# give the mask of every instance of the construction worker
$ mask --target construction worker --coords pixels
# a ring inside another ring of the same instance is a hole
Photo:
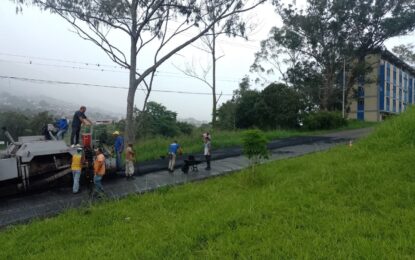
[[[125,166],[125,173],[127,180],[133,179],[134,177],[134,167],[135,153],[133,149],[133,144],[131,143],[129,143],[126,149],[125,160],[126,161]]]
[[[72,147],[79,144],[79,137],[82,124],[88,125],[92,125],[92,121],[91,121],[85,116],[86,108],[85,106],[81,106],[79,111],[76,111],[73,117],[72,126],[71,138],[70,142]]]
[[[84,162],[84,158],[82,154],[82,148],[77,148],[77,153],[72,156],[72,160],[71,167],[73,178],[73,194],[77,194],[79,191],[79,182],[82,169],[82,166]]]
[[[57,121],[57,125],[58,131],[56,135],[56,136],[58,140],[63,140],[64,136],[64,135],[68,130],[68,123],[67,119],[63,116]]]
[[[104,195],[104,190],[102,184],[102,179],[105,174],[106,169],[105,166],[105,157],[101,148],[97,148],[95,151],[96,155],[96,158],[94,162],[94,175],[95,193],[96,193],[100,196]]]
[[[121,170],[122,168],[122,162],[121,157],[122,153],[124,150],[124,140],[119,131],[115,131],[114,133],[113,131],[113,136],[115,137],[114,150],[116,157],[116,166],[117,170]]]

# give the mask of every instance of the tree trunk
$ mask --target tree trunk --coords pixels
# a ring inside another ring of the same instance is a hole
[[[127,99],[127,108],[125,132],[126,143],[134,143],[135,141],[135,133],[134,110],[134,105],[135,95],[137,87],[135,71],[136,71],[136,62],[137,62],[135,53],[136,45],[132,43],[131,50],[131,56],[130,60],[131,64],[129,80],[129,87]]]
[[[212,127],[213,129],[216,125],[217,106],[216,89],[216,43],[215,26],[213,26],[212,29],[213,40],[212,45],[212,94],[213,98],[212,115]]]
[[[137,57],[136,52],[137,54],[137,40],[138,38],[135,32],[137,31],[137,10],[138,4],[137,0],[132,1],[131,10],[132,20],[131,31],[133,32],[130,36],[130,61],[129,82],[129,86],[127,100],[127,112],[126,116],[125,137],[125,143],[130,143],[134,144],[135,140],[135,131],[134,106],[135,96],[136,90],[138,86],[138,83],[136,79]]]

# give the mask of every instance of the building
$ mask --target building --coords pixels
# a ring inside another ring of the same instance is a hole
[[[373,70],[365,77],[359,78],[352,95],[350,98],[351,102],[348,113],[348,118],[369,121],[381,121],[385,118],[391,115],[398,114],[406,110],[407,106],[415,103],[415,69],[404,62],[392,53],[386,50],[383,50],[378,53],[367,56],[367,63],[372,64]]]

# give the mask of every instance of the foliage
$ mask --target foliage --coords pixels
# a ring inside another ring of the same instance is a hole
[[[179,127],[177,125],[177,113],[169,110],[164,106],[158,103],[149,101],[145,112],[137,111],[137,115],[136,119],[138,128],[137,129],[137,136],[143,137],[145,136],[160,135],[170,137],[177,135],[179,131]]]
[[[191,124],[186,122],[177,121],[176,124],[179,130],[179,132],[185,135],[189,135],[193,132],[195,128],[196,127]]]
[[[267,148],[267,145],[268,141],[265,137],[265,136],[260,130],[254,129],[253,130],[249,130],[244,133],[243,140],[243,147],[244,153],[250,161],[252,168],[256,164],[261,163],[259,162],[263,159],[268,159],[269,157],[269,152]]]
[[[188,135],[192,133],[195,127],[187,122],[181,122],[177,121],[177,113],[169,110],[166,107],[159,103],[151,101],[147,106],[146,111],[142,112],[138,110],[136,110],[137,117],[136,118],[137,124],[136,135],[141,137],[158,136],[171,137],[179,135],[184,134]],[[119,126],[122,127],[122,124]]]
[[[55,121],[52,115],[45,111],[46,112],[41,112],[35,115],[31,118],[29,126],[31,130],[32,133],[36,135],[42,135],[42,129],[48,124],[53,124],[56,122]]]
[[[98,140],[100,144],[112,145],[114,143],[114,139],[111,134],[110,131],[109,127],[106,125],[97,125],[96,127],[95,125],[93,129],[94,133],[94,137]]]
[[[333,129],[342,127],[347,125],[347,120],[342,117],[341,113],[336,112],[320,111],[319,112],[311,113],[307,115],[304,119],[303,123],[305,128],[309,130],[318,130]]]
[[[373,67],[365,61],[365,56],[378,50],[387,39],[407,33],[415,28],[415,5],[413,0],[385,0],[380,3],[376,0],[362,1],[322,1],[308,0],[305,9],[298,9],[293,5],[283,5],[281,1],[274,1],[278,12],[282,16],[283,26],[279,28],[275,27],[271,30],[269,38],[261,42],[261,50],[256,55],[256,59],[252,68],[256,71],[264,72],[279,70],[285,81],[299,90],[311,103],[310,108],[316,106],[324,110],[333,110],[338,109],[342,93],[341,89],[342,85],[343,64],[346,59],[348,75],[347,79],[346,98],[351,91],[357,78],[366,74]],[[286,71],[281,70],[282,67],[287,67]],[[307,84],[311,80],[311,84]]]
[[[127,98],[126,129],[127,142],[135,141],[134,113],[136,92],[139,86],[143,87],[145,94],[144,101],[141,107],[141,111],[145,111],[152,89],[157,70],[165,62],[174,55],[210,32],[211,28],[220,22],[227,25],[238,23],[241,14],[251,10],[266,0],[233,0],[201,1],[189,0],[147,1],[133,0],[129,1],[99,0],[94,1],[84,0],[12,0],[21,8],[22,4],[31,4],[60,16],[70,24],[81,38],[90,41],[103,51],[112,61],[124,68],[129,70],[129,86]],[[119,37],[125,37],[129,44],[128,49],[118,42]],[[149,62],[141,62],[144,52],[146,57],[151,57]],[[139,67],[141,72],[137,72]]]
[[[305,109],[304,104],[298,92],[284,84],[271,84],[261,92],[262,106],[257,116],[260,118],[260,125],[262,129],[272,129],[287,128],[289,129],[297,127],[299,122],[299,113]]]
[[[29,128],[30,126],[29,117],[21,113],[17,112],[1,112],[0,115],[0,127],[6,127],[7,129],[15,140],[20,136],[26,135],[30,135],[33,131]]]
[[[237,258],[246,259],[413,259],[415,239],[412,232],[415,225],[415,209],[413,201],[415,194],[413,163],[412,159],[415,145],[415,114],[413,110],[379,126],[372,136],[355,144],[351,147],[341,146],[326,152],[261,165],[257,167],[267,181],[259,187],[241,185],[245,174],[251,174],[246,171],[197,183],[193,183],[140,195],[133,195],[123,199],[68,211],[58,216],[4,229],[0,232],[0,259],[19,258],[51,259],[64,258],[161,259],[171,258],[182,259],[233,259]]]
[[[288,68],[285,75],[289,84],[297,91],[304,104],[306,110],[312,111],[316,108],[320,101],[320,89],[323,84],[323,75],[321,74],[316,62],[305,60],[297,62],[292,68]],[[332,105],[334,107],[341,107],[334,101]]]
[[[219,107],[218,112],[218,126],[220,129],[229,130],[235,130],[236,128],[236,111],[237,105],[234,100],[228,100]]]
[[[297,127],[299,120],[299,114],[305,109],[306,105],[305,98],[300,95],[295,89],[283,84],[271,84],[260,92],[255,90],[250,90],[248,85],[241,85],[246,83],[242,82],[239,90],[234,93],[233,99],[223,104],[219,109],[219,126],[223,129],[245,129],[254,127],[258,127],[262,129],[278,129],[282,128],[289,129]]]
[[[260,107],[261,95],[259,91],[253,90],[246,90],[241,96],[237,103],[235,118],[237,128],[242,129],[250,128],[255,126],[259,127],[258,115]]]
[[[30,115],[26,113],[15,112],[9,111],[11,112],[0,112],[0,127],[6,127],[14,139],[16,139],[20,136],[37,135],[42,135],[42,128],[48,124],[54,124],[55,122],[54,118],[47,112],[45,111],[34,115]]]
[[[401,45],[396,46],[392,49],[394,53],[398,55],[399,58],[409,63],[410,64],[415,65],[415,44],[409,44],[405,45],[401,44]]]

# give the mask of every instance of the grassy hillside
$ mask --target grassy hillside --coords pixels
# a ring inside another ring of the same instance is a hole
[[[37,221],[30,224],[10,228],[0,233],[0,259],[18,258],[41,259],[81,259],[85,258],[116,259],[161,259],[214,258],[218,259],[247,258],[272,259],[278,258],[289,259],[295,258],[356,259],[413,259],[415,255],[415,147],[415,109],[380,126],[372,136],[357,143],[352,147],[342,146],[325,152],[288,160],[273,162],[258,167],[258,174],[253,180],[247,171],[198,183],[167,189],[140,196],[131,196],[122,200],[103,203],[79,210],[71,210],[55,218]]]

